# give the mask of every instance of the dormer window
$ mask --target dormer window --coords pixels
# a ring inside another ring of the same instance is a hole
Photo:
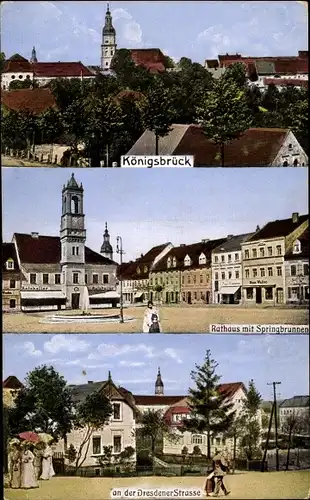
[[[170,268],[171,266],[171,258],[170,256],[167,260],[167,267]]]
[[[14,260],[12,259],[8,259],[6,262],[6,269],[9,270],[14,270]]]
[[[184,260],[184,266],[190,266],[192,262],[190,256],[188,255],[187,254]]]
[[[173,267],[175,268],[177,266],[177,262],[176,257],[173,257]]]
[[[203,265],[206,264],[206,257],[204,253],[201,253],[199,257],[199,265]]]
[[[140,274],[141,272],[140,267],[137,267],[137,274]]]
[[[299,240],[295,240],[294,244],[293,245],[293,254],[297,254],[301,253],[301,244]]]
[[[146,266],[144,266],[144,273],[147,273],[148,271],[148,267]]]

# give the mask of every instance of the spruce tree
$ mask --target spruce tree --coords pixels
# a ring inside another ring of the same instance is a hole
[[[212,359],[210,350],[207,349],[203,366],[195,365],[196,370],[191,372],[191,379],[196,383],[196,388],[190,388],[189,393],[190,401],[189,406],[191,414],[189,419],[184,420],[184,430],[200,434],[206,433],[207,437],[207,458],[211,459],[211,441],[217,434],[227,432],[233,422],[234,418],[233,404],[229,403],[226,399],[225,394],[219,392],[219,382],[222,377],[216,374],[218,363]]]
[[[243,425],[243,431],[241,441],[241,447],[248,460],[251,460],[260,455],[259,445],[261,434],[261,426],[259,414],[262,398],[260,394],[256,389],[254,381],[250,379],[246,397],[242,403],[242,408],[240,416],[240,419]]]

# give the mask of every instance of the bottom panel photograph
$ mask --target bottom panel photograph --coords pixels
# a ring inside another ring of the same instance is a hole
[[[115,498],[204,498],[208,496],[228,496],[238,499],[309,499],[310,446],[309,391],[309,340],[306,336],[172,335],[145,335],[142,340],[140,335],[60,334],[7,334],[3,336],[4,496],[6,500],[97,500]]]

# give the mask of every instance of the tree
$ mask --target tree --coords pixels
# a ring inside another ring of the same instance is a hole
[[[299,415],[294,412],[286,417],[283,424],[282,428],[282,432],[287,435],[287,451],[286,468],[287,471],[289,467],[290,452],[293,438],[295,433],[302,434],[305,428],[305,419]]]
[[[175,117],[175,113],[172,104],[172,100],[169,91],[165,89],[161,81],[157,80],[153,87],[150,88],[146,96],[146,100],[142,102],[143,116],[143,123],[147,129],[154,132],[155,136],[155,155],[158,155],[159,138],[168,135]]]
[[[51,366],[42,365],[27,374],[24,386],[18,393],[15,402],[15,406],[9,410],[9,427],[11,435],[14,435],[24,431],[29,430],[50,434],[56,439],[65,437],[72,427],[72,413],[73,405],[71,397],[71,393],[64,378]]]
[[[112,458],[113,448],[110,444],[109,446],[103,446],[103,452],[101,456],[96,460],[98,460],[98,464],[104,467],[108,467],[110,466],[112,462]]]
[[[151,454],[153,466],[154,469],[155,463],[155,458],[156,446],[158,442],[166,438],[173,442],[179,440],[179,436],[175,433],[164,417],[162,410],[150,410],[150,409],[140,415],[139,424],[140,424],[139,433],[142,438],[150,440],[151,448]]]
[[[36,80],[32,80],[29,78],[30,79],[18,80],[14,80],[10,82],[9,89],[12,90],[21,89],[25,89],[38,88],[39,86],[38,82]]]
[[[0,52],[0,75],[3,72],[5,65],[6,60],[4,52]]]
[[[74,421],[74,428],[81,431],[82,436],[83,436],[77,451],[75,462],[75,473],[81,468],[87,457],[91,441],[92,434],[107,424],[112,413],[112,406],[108,398],[99,392],[95,392],[87,396],[84,401],[80,402],[77,406]]]
[[[241,135],[252,125],[252,118],[247,103],[245,92],[234,82],[224,76],[214,82],[212,90],[202,99],[201,104],[196,111],[203,130],[206,136],[214,142],[220,148],[218,157],[221,162],[221,167],[225,166],[224,148],[226,144],[241,137]]]
[[[238,62],[238,63],[231,64],[225,71],[223,78],[228,81],[230,81],[234,83],[240,88],[245,88],[247,83],[246,66],[242,63]]]
[[[246,397],[242,402],[242,408],[240,414],[240,422],[243,429],[241,440],[241,446],[248,460],[253,460],[259,453],[260,455],[259,445],[261,433],[261,427],[259,419],[259,413],[262,397],[256,389],[254,381],[250,380],[246,396]]]
[[[191,372],[191,379],[196,383],[196,388],[189,388],[190,402],[189,406],[190,410],[190,418],[183,421],[183,431],[188,431],[200,434],[207,433],[207,458],[211,459],[211,438],[216,436],[219,433],[227,432],[233,422],[234,416],[233,405],[225,400],[225,395],[218,390],[218,385],[221,377],[215,373],[218,363],[212,359],[210,350],[207,350],[202,366],[195,365],[196,370]]]
[[[75,462],[77,454],[77,451],[73,444],[70,444],[69,448],[68,449],[65,454],[65,455],[69,462],[71,464]]]
[[[54,143],[57,138],[62,134],[64,130],[61,113],[57,109],[51,108],[42,113],[38,118],[38,125],[41,132],[41,143],[48,142]]]
[[[237,450],[237,446],[238,440],[242,435],[244,427],[243,426],[243,419],[237,416],[236,416],[229,430],[225,433],[225,437],[234,439],[233,440],[233,465],[232,469],[234,474],[236,466]]]
[[[168,56],[164,56],[164,64],[166,69],[171,69],[175,68],[175,64],[172,58]]]

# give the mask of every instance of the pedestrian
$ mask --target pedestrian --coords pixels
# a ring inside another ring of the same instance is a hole
[[[21,487],[21,456],[22,458],[21,444],[19,440],[15,438],[10,442],[9,449],[10,474],[10,488],[17,489]]]
[[[33,454],[34,453],[34,463],[35,475],[37,481],[40,477],[42,470],[42,456],[44,447],[44,443],[40,442],[34,446]]]
[[[51,465],[52,461],[52,451],[49,445],[45,444],[45,445],[42,456],[42,472],[40,478],[42,480],[48,480],[55,474]]]
[[[161,331],[158,309],[154,308],[152,301],[149,301],[148,304],[146,311],[145,309],[143,324],[143,333],[160,333]]]
[[[21,461],[21,488],[27,489],[36,488],[38,487],[38,483],[35,476],[34,461],[34,455],[31,449],[32,445],[26,442],[23,446],[23,451]]]
[[[221,489],[222,489],[225,495],[226,496],[230,494],[230,492],[226,487],[224,483],[224,477],[226,474],[228,470],[228,464],[224,457],[220,455],[216,455],[213,459],[213,463],[214,477],[215,483],[214,496],[218,496]]]

